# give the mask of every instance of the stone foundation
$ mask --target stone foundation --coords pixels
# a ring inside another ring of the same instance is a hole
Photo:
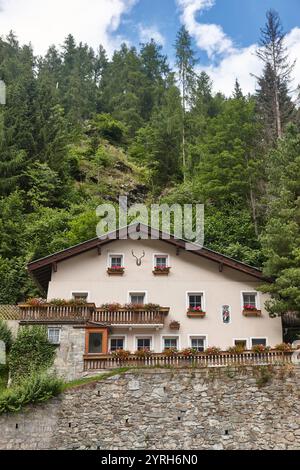
[[[300,367],[285,366],[269,368],[253,367],[196,370],[188,369],[173,370],[161,369],[135,370],[94,383],[71,389],[58,398],[46,404],[28,407],[23,413],[0,416],[0,449],[109,449],[113,450],[136,449],[172,449],[176,450],[187,449],[277,449],[300,450]]]

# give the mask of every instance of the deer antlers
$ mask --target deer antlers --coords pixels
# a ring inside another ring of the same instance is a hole
[[[135,255],[133,249],[132,252],[133,257],[137,258],[136,259],[136,262],[137,266],[141,266],[142,262],[142,260],[145,256],[145,251],[143,251],[143,255],[140,258]]]

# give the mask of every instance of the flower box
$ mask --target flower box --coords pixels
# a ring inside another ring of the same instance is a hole
[[[169,326],[170,329],[173,330],[179,330],[180,328],[180,323],[176,321],[172,321]]]
[[[153,269],[153,274],[156,275],[168,275],[170,271],[170,267],[160,266],[155,266],[154,271]]]
[[[187,312],[187,316],[190,318],[204,318],[206,316],[206,312],[204,312],[200,310],[188,310]]]
[[[247,317],[261,317],[262,315],[262,314],[261,310],[253,309],[246,309],[246,307],[243,311],[243,315]]]
[[[119,276],[124,274],[125,268],[123,267],[109,267],[107,270],[108,275],[119,275]]]

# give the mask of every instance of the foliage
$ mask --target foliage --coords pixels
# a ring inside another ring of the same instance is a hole
[[[210,346],[212,347],[208,347],[205,351],[204,350],[205,354],[210,355],[216,355],[220,353],[221,352],[221,348],[213,346]]]
[[[258,354],[264,353],[269,351],[270,349],[270,347],[262,345],[261,343],[260,345],[256,345],[252,347],[252,351]]]
[[[168,357],[172,357],[177,356],[178,352],[177,348],[168,348],[163,351],[163,354]]]
[[[245,350],[246,348],[244,346],[240,345],[236,345],[232,347],[229,347],[227,350],[227,351],[232,354],[241,354],[246,351]]]
[[[292,345],[288,343],[283,343],[276,345],[275,348],[277,351],[288,352],[292,350]]]
[[[32,403],[41,403],[46,401],[53,397],[58,395],[62,392],[63,386],[63,382],[54,376],[43,374],[33,373],[25,378],[9,389],[0,392],[0,413],[16,412],[20,411],[22,407]]]
[[[0,341],[3,341],[5,344],[6,348],[6,352],[9,353],[13,343],[13,338],[12,333],[6,322],[0,319]]]
[[[198,349],[192,348],[187,348],[183,350],[178,353],[182,356],[187,357],[191,357],[195,356],[199,354],[197,350]]]
[[[12,379],[14,382],[18,382],[23,378],[34,372],[40,373],[52,366],[55,356],[55,346],[49,343],[46,328],[39,326],[27,326],[19,329],[17,337],[12,346],[9,356],[9,367]]]
[[[150,356],[151,356],[151,351],[150,351],[147,349],[142,348],[142,349],[137,350],[134,354],[139,358],[146,358]]]
[[[121,350],[117,350],[112,353],[114,357],[115,357],[121,361],[125,361],[130,355],[131,354],[130,351],[123,350],[119,349]]]

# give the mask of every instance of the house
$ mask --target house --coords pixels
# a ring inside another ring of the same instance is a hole
[[[217,346],[225,350],[230,346],[241,345],[248,349],[256,345],[274,346],[282,341],[282,326],[280,318],[270,318],[265,308],[265,302],[269,296],[258,292],[259,285],[266,281],[260,270],[205,248],[189,251],[185,250],[185,242],[157,231],[157,239],[149,239],[150,227],[138,223],[140,240],[124,239],[124,229],[102,239],[96,238],[29,264],[28,269],[32,277],[47,293],[47,305],[20,306],[22,324],[42,324],[47,325],[49,340],[58,345],[56,366],[70,377],[78,376],[88,362],[94,361],[94,366],[101,357],[117,350],[150,350],[156,353],[173,348],[179,349],[193,348],[202,353],[208,346]],[[52,299],[74,299],[74,304],[62,305],[57,301],[51,304]]]

